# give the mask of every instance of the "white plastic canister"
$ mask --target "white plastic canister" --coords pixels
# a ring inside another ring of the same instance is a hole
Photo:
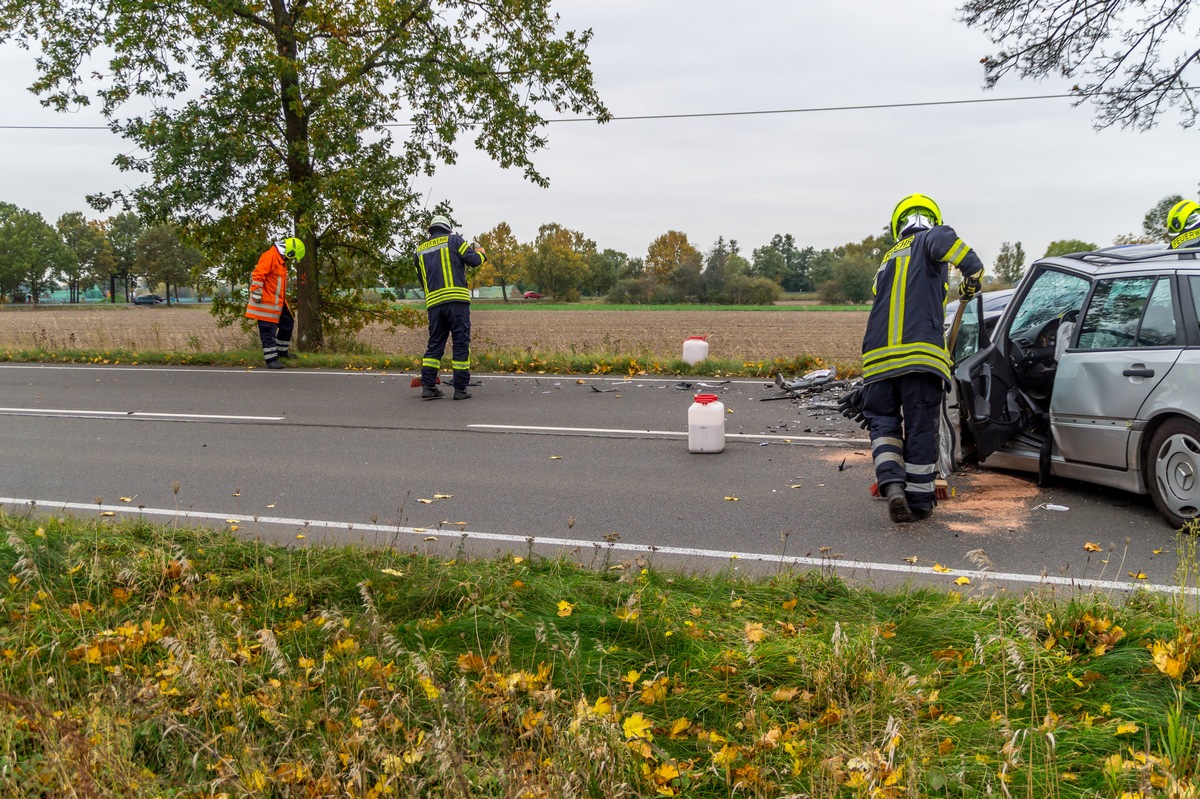
[[[693,365],[708,358],[708,344],[705,336],[691,336],[683,342],[682,357],[685,362]]]
[[[725,442],[725,407],[716,394],[696,394],[688,412],[688,437],[689,451],[693,453],[717,453],[723,450]]]

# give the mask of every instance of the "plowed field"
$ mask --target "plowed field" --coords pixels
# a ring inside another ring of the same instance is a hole
[[[857,361],[867,313],[852,311],[668,311],[542,310],[535,308],[502,311],[477,308],[472,312],[473,352],[480,353],[492,351],[547,353],[629,354],[665,358],[678,357],[687,336],[707,335],[711,357],[752,360],[809,355],[835,362]],[[0,346],[24,348],[152,350],[190,352],[216,352],[257,347],[257,337],[235,326],[220,328],[204,307],[166,307],[108,306],[53,307],[0,309]],[[358,337],[376,352],[418,354],[425,348],[426,329],[390,331],[373,325]]]

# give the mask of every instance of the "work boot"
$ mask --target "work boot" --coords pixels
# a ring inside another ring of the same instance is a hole
[[[892,522],[897,524],[910,523],[917,520],[907,501],[903,483],[893,482],[884,487],[884,496],[887,502],[889,515]]]
[[[277,356],[280,360],[289,360],[293,361],[297,360],[297,356],[290,352],[279,352]]]
[[[472,394],[469,388],[456,388],[453,397],[454,400],[465,400],[471,398]]]
[[[925,508],[910,508],[910,512],[911,512],[915,520],[919,521],[930,518],[933,514],[933,507]]]
[[[422,400],[431,400],[443,398],[445,395],[442,389],[441,389],[436,386],[422,386]]]
[[[277,359],[274,359],[266,361],[266,368],[274,370],[285,369],[284,365]]]

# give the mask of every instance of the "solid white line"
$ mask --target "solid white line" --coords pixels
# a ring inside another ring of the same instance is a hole
[[[495,424],[470,424],[467,428],[497,429],[523,431],[618,434],[633,434],[663,436],[688,436],[688,431],[669,431],[640,429],[618,429],[517,425]],[[815,436],[788,436],[768,434],[744,434],[726,433],[724,437],[735,439],[798,442],[840,443],[858,445],[865,445],[869,443],[866,439],[851,439]]]
[[[0,413],[20,415],[102,417],[125,418],[154,418],[207,419],[261,421],[282,421],[286,417],[278,416],[252,416],[228,415],[172,413],[133,411],[80,410],[68,409],[12,408],[0,407]]]
[[[14,505],[51,510],[72,510],[120,513],[130,516],[159,516],[177,519],[267,524],[301,528],[401,534],[457,540],[462,539],[508,543],[524,546],[544,545],[585,549],[589,547],[627,552],[709,558],[725,561],[740,560],[818,567],[838,572],[853,571],[879,571],[927,577],[940,574],[949,579],[965,576],[971,579],[1059,586],[1097,590],[1145,590],[1149,592],[1200,596],[1200,589],[1160,584],[1057,577],[1048,575],[952,569],[934,572],[931,567],[827,558],[817,558],[682,547],[643,545],[615,542],[477,532],[434,530],[396,525],[362,524],[335,521],[151,508],[0,497],[0,505]]]

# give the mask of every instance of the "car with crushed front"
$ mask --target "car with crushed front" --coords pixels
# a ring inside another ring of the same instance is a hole
[[[1029,267],[992,330],[986,325],[983,295],[970,299],[948,341],[955,371],[945,408],[938,465],[945,474],[965,459],[985,467],[1032,472],[1043,486],[1058,476],[1150,496],[1161,517],[1178,529],[1200,516],[1200,262],[1198,250],[1172,250],[1156,245],[1136,245],[1039,259]]]

